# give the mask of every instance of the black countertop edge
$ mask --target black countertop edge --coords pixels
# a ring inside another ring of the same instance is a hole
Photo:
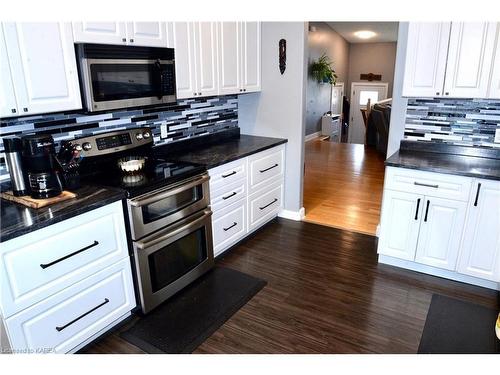
[[[411,152],[428,152],[444,154],[458,155],[476,157],[495,159],[500,159],[500,148],[455,145],[435,142],[415,141],[402,140],[400,143],[400,151]]]
[[[495,180],[500,180],[500,160],[490,158],[462,155],[458,155],[416,151],[400,150],[389,157],[385,162],[386,166],[398,167],[440,173]]]
[[[62,202],[54,204],[50,206],[38,209],[29,208],[19,204],[8,201],[2,199],[0,203],[1,220],[0,227],[0,242],[5,242],[12,239],[32,232],[57,223],[62,221],[121,200],[125,198],[125,192],[120,189],[107,188],[95,186],[84,186],[73,191],[78,197]]]

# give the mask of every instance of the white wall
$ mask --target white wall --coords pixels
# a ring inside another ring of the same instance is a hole
[[[405,119],[407,103],[407,99],[402,97],[404,69],[406,57],[406,51],[408,36],[408,22],[400,22],[399,26],[395,68],[392,105],[390,123],[390,128],[388,141],[387,158],[395,152],[399,150],[400,142],[404,136]]]
[[[287,138],[286,153],[285,186],[284,209],[298,213],[302,206],[302,198],[304,163],[305,104],[305,97],[307,50],[307,23],[301,22],[262,22],[262,80],[260,93],[245,94],[239,96],[239,124],[242,134],[260,135],[271,137]],[[278,51],[278,41],[283,38],[287,43],[287,64],[285,73],[281,75],[279,70]]]

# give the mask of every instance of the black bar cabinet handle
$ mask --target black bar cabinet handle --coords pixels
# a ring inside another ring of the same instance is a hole
[[[40,267],[43,269],[47,268],[51,266],[69,258],[82,252],[98,245],[99,243],[98,241],[94,241],[93,244],[87,246],[83,248],[65,256],[54,261],[46,264],[40,264]]]
[[[275,164],[272,166],[268,168],[261,170],[258,171],[261,173],[263,173],[274,168],[278,166],[280,164],[275,163],[277,164]]]
[[[79,316],[73,320],[66,324],[62,326],[56,326],[55,329],[60,332],[69,326],[88,315],[94,311],[108,303],[109,303],[109,299],[105,297],[104,302],[103,302],[93,308],[85,313]]]
[[[222,197],[223,200],[229,199],[230,198],[237,194],[236,192],[232,192],[230,195]]]
[[[226,178],[233,175],[237,173],[236,171],[232,171],[232,172],[226,175],[222,175],[222,178]]]
[[[260,210],[262,210],[277,202],[278,200],[276,197],[273,201],[266,205],[262,207],[259,207]]]
[[[475,199],[474,206],[477,206],[478,204],[478,200],[480,192],[481,187],[481,183],[478,183],[478,185]]]
[[[424,222],[427,222],[428,213],[429,209],[430,200],[427,201],[425,216],[424,218]]]
[[[413,219],[418,220],[418,215],[419,207],[421,199],[419,198],[417,201],[417,205],[415,214],[415,218]]]
[[[236,226],[237,224],[237,222],[233,222],[233,224],[226,228],[223,228],[224,231],[227,231],[232,228]]]

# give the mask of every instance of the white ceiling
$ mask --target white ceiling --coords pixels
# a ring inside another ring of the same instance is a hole
[[[398,22],[325,22],[350,43],[366,43],[389,42],[393,42],[397,41],[398,27]],[[368,39],[361,39],[355,36],[354,31],[367,30],[375,32],[377,34],[375,37]]]

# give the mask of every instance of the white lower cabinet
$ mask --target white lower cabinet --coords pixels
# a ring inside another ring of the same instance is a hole
[[[494,282],[500,282],[500,181],[485,180],[445,175],[431,172],[415,171],[403,168],[387,167],[384,187],[378,249],[380,262],[396,265],[427,273],[498,289]],[[446,195],[455,199],[444,198]]]
[[[210,191],[211,207],[213,212],[212,221],[212,226],[215,256],[220,255],[251,232],[259,228],[272,219],[277,216],[282,207],[284,188],[284,145],[280,145],[270,149],[218,166],[209,170],[210,180]]]

